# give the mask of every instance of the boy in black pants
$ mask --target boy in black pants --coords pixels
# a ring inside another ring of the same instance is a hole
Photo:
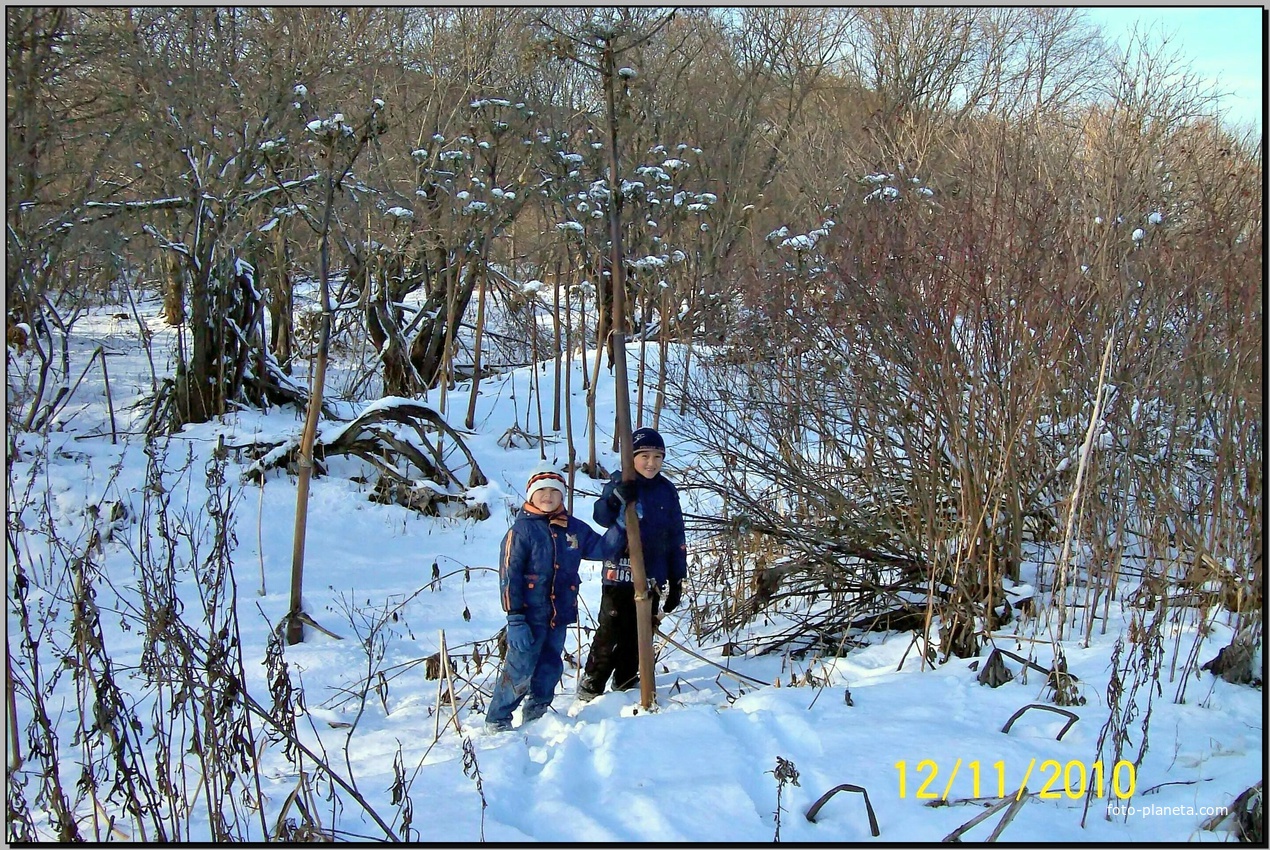
[[[664,610],[667,614],[679,605],[687,566],[684,522],[677,490],[661,473],[666,449],[662,437],[652,428],[640,428],[632,434],[633,463],[638,476],[631,482],[622,482],[618,472],[607,482],[593,509],[593,520],[602,527],[612,527],[625,509],[625,503],[635,501],[652,606],[655,611],[663,590],[666,594]],[[599,619],[578,693],[579,700],[589,701],[602,694],[611,676],[615,690],[626,690],[638,685],[638,637],[635,600],[628,551],[624,549],[620,557],[604,561]]]

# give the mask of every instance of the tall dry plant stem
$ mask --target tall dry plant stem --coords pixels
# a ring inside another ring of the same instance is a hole
[[[297,496],[293,547],[289,613],[286,628],[286,643],[293,645],[303,641],[302,604],[303,576],[307,523],[307,510],[313,464],[313,451],[322,403],[331,337],[332,307],[330,296],[330,266],[329,233],[337,181],[334,175],[328,172],[326,198],[319,251],[321,319],[318,346],[298,461]]]
[[[1115,326],[1113,325],[1108,335],[1100,364],[1099,377],[1089,424],[1081,450],[1076,474],[1068,507],[1062,546],[1055,572],[1053,587],[1053,607],[1047,613],[1047,622],[1054,607],[1058,610],[1058,621],[1056,641],[1062,641],[1067,609],[1064,593],[1066,589],[1077,516],[1080,506],[1084,481],[1093,445],[1101,424],[1107,376],[1109,372],[1115,337]]]
[[[617,71],[615,65],[616,51],[611,37],[606,39],[602,57],[602,76],[605,89],[610,153],[609,189],[611,200],[609,207],[611,250],[612,342],[616,395],[617,434],[620,442],[623,481],[631,482],[637,474],[633,465],[631,417],[625,339],[625,312],[626,292],[618,205],[621,194],[617,148],[618,136],[614,89]],[[652,601],[649,595],[636,505],[632,502],[625,506],[628,547],[635,599],[641,706],[647,710],[655,702],[655,691],[652,637]]]
[[[570,291],[566,287],[564,319],[564,377],[563,396],[568,401],[564,406],[564,422],[566,439],[568,488],[568,511],[572,514],[574,510],[573,504],[575,488],[576,470],[576,450],[573,423],[572,384],[573,339]],[[585,377],[585,358],[582,362],[582,372]]]
[[[324,176],[324,197],[319,228],[319,251],[320,330],[312,381],[298,458],[297,500],[293,544],[290,604],[286,625],[286,640],[290,646],[304,641],[302,599],[308,499],[314,459],[313,455],[318,422],[321,413],[329,353],[334,309],[331,302],[331,281],[330,242],[337,193],[376,130],[377,122],[376,107],[368,118],[341,170],[337,174],[336,157],[339,127],[327,136],[323,144]]]

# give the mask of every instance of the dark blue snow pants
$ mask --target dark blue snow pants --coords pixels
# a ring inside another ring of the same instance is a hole
[[[550,706],[564,669],[562,656],[568,629],[568,624],[552,628],[544,624],[530,623],[534,641],[529,651],[519,652],[509,646],[506,658],[497,680],[486,714],[486,723],[509,724],[514,710],[528,694],[529,700],[525,710],[532,710],[535,715],[540,714]]]

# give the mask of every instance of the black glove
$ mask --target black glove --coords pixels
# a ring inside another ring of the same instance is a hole
[[[670,580],[668,591],[663,608],[664,613],[670,613],[680,604],[682,592],[682,579]]]
[[[638,489],[636,483],[633,481],[620,481],[615,487],[613,493],[622,507],[634,501],[638,495]]]

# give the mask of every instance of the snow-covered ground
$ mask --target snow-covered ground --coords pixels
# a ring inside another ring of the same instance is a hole
[[[768,842],[806,842],[937,842],[1001,797],[1046,790],[1022,804],[1000,840],[1054,844],[1232,840],[1225,828],[1203,831],[1200,823],[1264,776],[1263,692],[1199,674],[1177,705],[1169,660],[1151,712],[1148,751],[1137,773],[1098,762],[1113,645],[1129,615],[1115,603],[1106,635],[1096,628],[1088,648],[1069,636],[1062,646],[1086,703],[1069,709],[1080,719],[1057,741],[1067,718],[1034,709],[1001,731],[1015,710],[1046,699],[1045,677],[1033,671],[995,689],[979,685],[970,659],[925,666],[908,633],[870,635],[871,644],[835,660],[723,657],[719,645],[699,646],[689,632],[687,604],[663,623],[677,641],[741,674],[779,687],[741,682],[673,646],[659,642],[656,711],[635,712],[639,692],[609,693],[589,704],[576,702],[577,658],[584,658],[590,638],[577,630],[552,713],[502,735],[486,732],[472,698],[491,689],[496,668],[493,639],[503,623],[496,574],[499,545],[539,456],[536,447],[504,448],[499,439],[531,415],[530,368],[483,382],[470,447],[488,478],[489,520],[439,519],[368,501],[370,485],[353,480],[356,464],[342,460],[311,485],[304,575],[305,610],[340,640],[309,629],[305,642],[285,649],[295,683],[303,687],[308,714],[297,723],[304,741],[349,773],[369,804],[396,829],[401,815],[390,799],[399,751],[413,809],[412,839],[434,842]],[[134,507],[103,555],[118,594],[132,593],[123,538],[135,532],[147,461],[139,435],[112,445],[101,382],[91,374],[76,391],[45,447],[37,435],[22,436],[10,483],[12,499],[33,480],[39,502],[47,492],[59,529],[83,526],[85,506],[120,501]],[[294,476],[275,469],[262,487],[236,479],[250,460],[231,451],[229,485],[236,491],[234,559],[247,691],[268,706],[265,641],[288,610],[296,489]],[[194,453],[186,488],[170,494],[198,513],[206,500],[202,473],[219,434],[230,447],[298,435],[303,420],[295,409],[244,412],[174,435],[169,458]],[[135,326],[104,311],[77,324],[79,363],[97,343],[106,348],[118,430],[135,431],[147,412],[125,404],[150,387],[150,373]],[[297,781],[276,744],[260,751],[266,818],[270,825]],[[381,838],[382,830],[343,794],[314,814],[345,837]],[[459,683],[457,725],[423,661],[438,651],[443,633]],[[609,470],[620,466],[611,449],[613,378],[602,370],[597,415],[601,461]],[[140,649],[137,634],[120,629],[121,616],[102,615],[106,647],[130,666]],[[848,790],[833,797],[811,823],[804,815],[821,794],[844,782],[866,788],[880,834],[872,837],[863,796]],[[593,626],[599,592],[598,563],[583,562],[582,626]],[[570,400],[580,457],[585,460],[585,400],[577,361]],[[573,512],[589,521],[599,484],[579,474]],[[1199,649],[1204,661],[1229,642],[1230,629],[1219,616]],[[667,421],[668,475],[690,463]],[[461,430],[468,396],[464,386],[449,398],[448,422]],[[1197,639],[1193,631],[1166,635],[1166,651],[1186,653]],[[78,754],[69,724],[61,738],[70,782]],[[65,683],[52,701],[73,725],[74,697]],[[553,368],[537,375],[548,427]],[[963,840],[983,841],[1005,811],[968,830]],[[547,459],[564,462],[564,432],[549,437]],[[778,758],[797,769],[797,783],[777,784]],[[690,575],[688,599],[707,599],[712,589]],[[1125,752],[1132,759],[1144,734],[1135,720]],[[988,798],[977,803],[930,806],[931,798]],[[1000,646],[1028,656],[1028,641],[1005,640]],[[1087,784],[1099,786],[1082,826]],[[104,585],[97,601],[104,611],[116,604]],[[792,676],[804,681],[809,668],[818,685],[788,686]],[[364,707],[351,696],[374,680]],[[378,643],[367,641],[369,624],[381,620]],[[150,327],[160,339],[172,333],[154,318]],[[630,346],[629,364],[634,377],[639,346]],[[1116,783],[1133,797],[1115,800]],[[28,770],[9,779],[34,783]],[[1108,802],[1126,810],[1107,818]],[[33,530],[23,538],[39,554]],[[37,454],[48,463],[31,474]],[[1048,666],[1052,650],[1034,657]]]

